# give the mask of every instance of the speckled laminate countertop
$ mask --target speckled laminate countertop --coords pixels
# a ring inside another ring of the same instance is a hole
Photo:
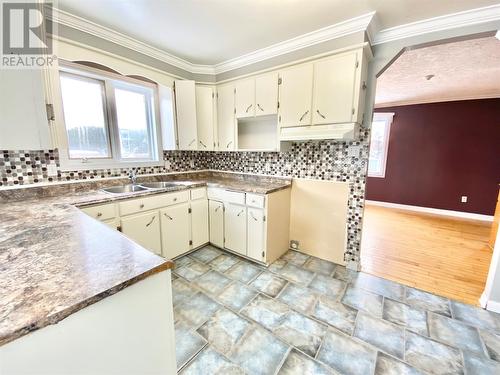
[[[153,274],[173,267],[173,263],[146,250],[116,231],[82,213],[77,207],[93,204],[208,185],[234,190],[263,194],[290,187],[291,179],[261,178],[215,172],[206,172],[148,177],[140,177],[139,182],[158,180],[180,180],[184,182],[171,188],[135,193],[111,194],[100,191],[101,187],[128,183],[125,179],[106,180],[10,190],[0,190],[0,346],[30,332],[58,322],[71,314]]]

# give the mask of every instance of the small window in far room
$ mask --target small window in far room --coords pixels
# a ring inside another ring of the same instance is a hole
[[[393,119],[394,113],[374,113],[371,130],[371,137],[369,158],[368,171],[368,177],[375,177],[384,178],[385,176],[387,158],[389,139],[391,123]]]
[[[157,165],[161,162],[161,139],[157,98],[158,90],[156,85],[116,74],[71,63],[63,63],[60,72],[60,82],[64,123],[68,145],[61,155],[61,161],[70,167],[81,168],[117,168],[144,165],[144,166]]]

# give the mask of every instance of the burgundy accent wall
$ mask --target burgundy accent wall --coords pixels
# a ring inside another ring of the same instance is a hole
[[[367,177],[366,199],[402,204],[490,215],[494,214],[500,180],[500,99],[485,99],[402,106],[376,109],[376,112],[395,112],[390,134],[385,178]],[[468,196],[468,203],[460,203],[461,195]]]

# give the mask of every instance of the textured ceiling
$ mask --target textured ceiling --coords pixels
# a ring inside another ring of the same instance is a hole
[[[216,64],[327,26],[375,11],[382,29],[433,17],[496,4],[499,0],[83,0],[57,0],[56,4],[61,9],[108,27],[196,64]]]
[[[404,52],[377,80],[376,101],[376,106],[384,106],[432,102],[489,97],[500,97],[500,40],[493,37],[476,39],[438,45]],[[430,81],[425,78],[429,75],[435,75]]]

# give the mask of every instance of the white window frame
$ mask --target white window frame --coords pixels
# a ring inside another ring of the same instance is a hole
[[[391,112],[375,112],[373,116],[372,122],[385,122],[384,143],[384,151],[383,158],[382,169],[380,173],[374,173],[369,171],[369,165],[367,172],[368,177],[385,178],[388,151],[390,132],[393,119],[395,113]]]
[[[55,78],[59,111],[62,120],[57,122],[58,128],[58,144],[60,167],[62,171],[105,169],[163,166],[162,130],[160,123],[161,118],[160,113],[159,90],[158,85],[140,80],[71,62],[59,60],[59,69]],[[110,158],[81,158],[77,159],[69,157],[69,151],[68,136],[65,125],[59,73],[77,75],[84,79],[85,77],[104,81],[106,116],[106,122],[110,152]],[[150,134],[151,159],[121,159],[119,138],[114,99],[114,88],[120,86],[143,93],[152,90],[152,102],[153,110],[148,113],[154,134]]]

